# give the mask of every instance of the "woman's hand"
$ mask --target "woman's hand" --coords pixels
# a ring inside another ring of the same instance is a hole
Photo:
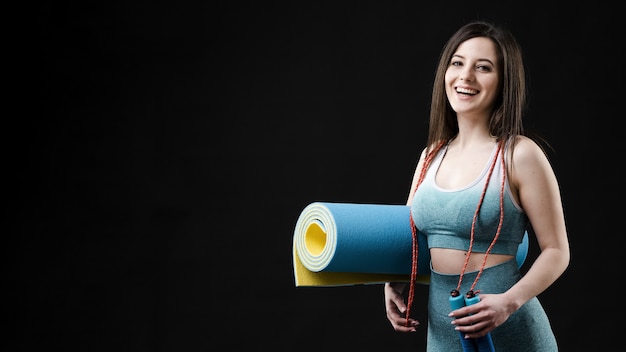
[[[388,319],[391,323],[395,331],[404,332],[415,332],[419,322],[416,320],[409,318],[408,325],[406,320],[405,313],[407,308],[402,293],[406,287],[406,283],[385,283],[384,290],[386,313]]]
[[[459,317],[450,322],[456,326],[455,329],[463,333],[466,338],[476,338],[484,336],[505,322],[513,312],[517,310],[514,303],[507,299],[504,294],[481,294],[479,302],[453,311],[448,315],[451,317]]]

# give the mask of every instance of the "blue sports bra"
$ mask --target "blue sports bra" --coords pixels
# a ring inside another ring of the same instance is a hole
[[[449,146],[445,145],[436,155],[427,171],[423,181],[416,190],[411,206],[411,213],[415,224],[418,230],[426,235],[429,249],[435,247],[468,250],[469,246],[473,218],[482,193],[489,170],[494,158],[498,158],[489,181],[488,187],[476,221],[472,252],[486,252],[496,233],[500,218],[500,198],[503,170],[501,159],[506,153],[496,153],[498,149],[496,145],[488,162],[477,179],[467,186],[457,189],[451,190],[439,188],[435,181],[435,176]],[[512,199],[509,186],[508,179],[505,180],[503,203],[504,216],[500,235],[489,253],[516,255],[529,222],[526,215],[518,204]]]

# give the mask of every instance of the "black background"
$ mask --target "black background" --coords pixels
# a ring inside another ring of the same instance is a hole
[[[553,9],[520,2],[506,3],[387,1],[257,2],[131,2],[70,4],[49,3],[31,8],[28,70],[21,70],[26,101],[6,136],[20,141],[6,149],[10,189],[19,196],[9,204],[9,220],[13,225],[5,246],[10,340],[23,351],[54,347],[69,351],[190,351],[264,349],[279,351],[425,350],[425,286],[418,287],[415,315],[424,325],[416,334],[396,334],[385,317],[382,289],[379,285],[326,288],[294,287],[291,253],[294,225],[303,207],[314,201],[404,204],[417,158],[425,142],[432,81],[440,49],[460,25],[475,19],[491,20],[512,30],[522,45],[530,79],[530,106],[525,127],[544,136],[554,148],[549,154],[560,181],[573,258],[567,273],[541,296],[563,350],[612,350],[616,345],[621,293],[619,286],[623,229],[617,225],[622,191],[618,167],[623,160],[621,118],[624,69],[620,53],[623,20],[615,9],[594,3]],[[530,256],[537,254],[532,242]]]

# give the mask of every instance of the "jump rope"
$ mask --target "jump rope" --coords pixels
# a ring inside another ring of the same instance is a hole
[[[472,222],[470,237],[470,243],[463,267],[459,276],[459,280],[456,288],[451,291],[449,299],[452,310],[477,303],[481,300],[478,296],[479,290],[475,291],[475,287],[485,267],[488,255],[494,245],[500,234],[504,215],[504,190],[506,175],[503,148],[504,139],[498,143],[496,154],[489,170],[482,193],[476,208]],[[468,292],[463,297],[460,293],[461,284],[467,267],[472,250],[474,240],[475,226],[482,203],[487,190],[492,173],[496,165],[500,153],[502,153],[501,164],[503,168],[500,195],[500,215],[499,222],[496,233],[490,245],[485,253],[481,267]],[[413,299],[417,275],[418,244],[417,237],[418,232],[411,213],[410,218],[410,222],[412,233],[412,266],[406,314],[406,321],[405,325],[408,326]],[[495,352],[495,350],[490,333],[482,337],[470,339],[466,339],[461,331],[459,332],[460,339],[464,352]],[[446,143],[446,141],[441,141],[436,147],[427,154],[413,193],[414,196],[419,185],[423,182],[426,172],[434,158]]]

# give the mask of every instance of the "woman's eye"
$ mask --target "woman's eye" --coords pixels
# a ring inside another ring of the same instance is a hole
[[[492,69],[488,66],[484,65],[480,65],[475,68],[479,71],[486,72],[490,72],[491,70]]]
[[[459,61],[452,61],[451,64],[451,66],[462,66],[462,63]]]

